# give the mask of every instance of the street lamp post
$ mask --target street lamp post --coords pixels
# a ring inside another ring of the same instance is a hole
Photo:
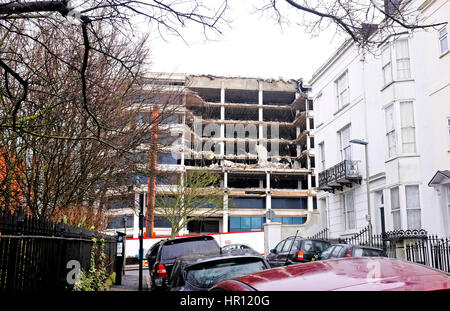
[[[358,139],[357,139],[350,140],[350,143],[364,145],[365,149],[365,155],[366,177],[366,181],[367,203],[368,221],[369,239],[369,246],[373,246],[372,226],[371,217],[370,193],[369,174],[368,153],[368,142]]]

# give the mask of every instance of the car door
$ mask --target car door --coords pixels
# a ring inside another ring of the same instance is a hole
[[[266,259],[269,263],[271,267],[276,267],[280,265],[278,265],[277,256],[281,251],[286,241],[287,240],[282,240],[284,241],[279,242],[274,249],[270,250],[270,252],[266,257]]]
[[[282,266],[286,265],[289,252],[291,253],[291,254],[295,252],[296,246],[293,238],[288,238],[290,239],[286,239],[286,241],[281,250],[278,254],[276,261],[277,261],[277,266]]]

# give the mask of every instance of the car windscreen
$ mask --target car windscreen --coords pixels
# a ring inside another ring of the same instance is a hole
[[[330,247],[326,249],[326,250],[321,253],[320,258],[321,259],[323,260],[328,259],[331,254],[331,253],[333,249],[333,248],[331,245]]]
[[[216,254],[220,253],[220,248],[215,240],[197,240],[193,241],[189,241],[181,243],[168,244],[164,244],[161,250],[161,261],[171,261],[183,256],[192,255],[199,255]]]
[[[354,248],[352,257],[374,257],[383,256],[383,254],[382,250],[370,249],[358,248]]]
[[[244,260],[233,260],[219,261],[212,264],[209,263],[205,265],[196,265],[187,270],[186,275],[186,283],[196,288],[203,289],[210,288],[221,281],[231,279],[240,276],[264,270],[266,268],[262,260],[257,258],[248,258]]]

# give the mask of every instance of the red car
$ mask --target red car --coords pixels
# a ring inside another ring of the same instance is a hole
[[[418,264],[390,258],[378,257],[355,257],[353,258],[342,258],[299,264],[271,269],[220,282],[211,289],[217,291],[223,290],[228,291],[419,291],[450,290],[450,276],[446,273]]]

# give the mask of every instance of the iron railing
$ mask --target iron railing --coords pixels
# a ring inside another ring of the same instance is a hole
[[[421,264],[450,273],[450,238],[440,238],[436,235],[428,235],[426,230],[421,229],[419,230],[399,230],[387,232],[382,235],[372,235],[372,246],[384,249],[388,256],[394,258],[400,257],[409,261]],[[350,237],[338,239],[338,243],[366,246],[370,245],[370,239],[369,230],[368,226],[363,228],[360,232]]]
[[[329,235],[328,237],[329,229],[327,228],[324,229],[311,236],[307,237],[309,239],[329,240]]]
[[[361,177],[358,166],[358,161],[345,160],[324,171],[318,173],[319,179],[319,188],[329,187],[335,185],[341,186],[340,185],[341,182],[345,183],[349,180],[360,179]]]
[[[429,236],[425,239],[420,239],[411,243],[407,243],[405,248],[406,254],[406,260],[414,262],[419,263],[450,273],[450,249],[449,245],[450,239],[448,238],[439,238],[435,235],[433,236]]]
[[[93,238],[103,238],[105,242],[104,251],[107,258],[107,269],[111,274],[114,267],[113,263],[116,255],[116,244],[115,237],[107,236],[91,231],[61,223],[54,223],[32,217],[22,217],[5,212],[0,212],[0,291],[12,291],[71,290],[73,286],[67,277],[73,266],[68,265],[69,261],[75,260],[79,263],[79,267],[85,271],[89,270]]]

